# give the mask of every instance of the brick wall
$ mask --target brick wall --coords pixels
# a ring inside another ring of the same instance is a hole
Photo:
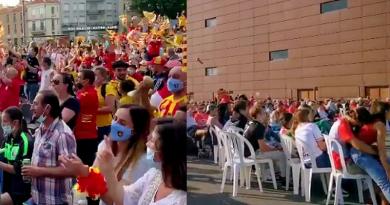
[[[317,89],[317,97],[350,97],[365,96],[364,87],[371,86],[388,86],[390,82],[390,0],[348,0],[348,8],[321,14],[320,4],[330,0],[188,0],[188,52],[189,56],[188,85],[188,92],[194,92],[195,100],[202,100],[211,98],[213,92],[220,88],[231,90],[235,93],[245,93],[249,95],[259,92],[261,96],[284,97],[297,97],[297,89]],[[288,49],[288,59],[269,61],[269,51]],[[218,74],[214,76],[205,76],[205,67],[217,67]],[[217,25],[211,28],[205,28],[205,19],[216,17]],[[201,59],[202,65],[197,59]]]

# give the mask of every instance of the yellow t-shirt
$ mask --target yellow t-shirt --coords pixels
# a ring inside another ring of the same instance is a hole
[[[119,101],[119,104],[120,106],[125,105],[134,104],[134,99],[130,96],[126,96],[128,95],[121,97]]]
[[[97,127],[102,127],[111,125],[112,119],[112,115],[111,113],[107,113],[105,114],[98,114],[97,117]],[[99,105],[99,109],[100,108],[105,106],[105,100],[103,96],[101,94],[101,86],[100,86],[96,88],[98,96]],[[109,83],[106,86],[106,96],[117,96],[117,93],[114,87]]]

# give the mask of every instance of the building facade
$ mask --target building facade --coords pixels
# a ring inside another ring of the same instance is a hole
[[[17,5],[19,6],[9,7],[4,7],[0,8],[0,20],[2,23],[4,30],[4,34],[2,37],[2,42],[8,45],[19,45],[23,44],[23,21],[22,6]]]
[[[119,0],[61,0],[62,15],[62,32],[67,35],[71,37],[82,35],[87,36],[91,38],[96,38],[107,29],[118,29],[119,19]]]
[[[26,28],[27,34],[26,32],[27,41],[33,40],[37,41],[52,38],[61,34],[60,8],[60,4],[58,0],[36,0],[25,3],[26,13]]]
[[[374,98],[385,98],[389,96],[390,74],[390,0],[298,0],[188,0],[188,51],[189,59],[188,82],[188,92],[193,94],[194,100],[204,100],[211,99],[214,92],[221,88],[231,91],[235,94],[259,95],[263,97],[270,96],[274,98],[305,98],[318,99],[330,97],[342,97],[349,98],[370,96]]]

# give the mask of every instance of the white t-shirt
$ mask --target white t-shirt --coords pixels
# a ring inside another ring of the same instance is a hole
[[[157,191],[162,181],[162,175],[160,170],[153,168],[148,171],[137,181],[133,184],[124,187],[124,199],[123,204],[126,205],[187,205],[187,193],[180,190],[176,190],[172,191],[169,195],[164,198],[157,201],[154,200]]]
[[[40,91],[44,90],[48,90],[50,85],[51,78],[52,78],[54,74],[54,70],[50,69],[46,70],[42,70],[41,73],[41,78],[40,89],[39,89]]]
[[[127,185],[134,183],[144,175],[149,169],[157,167],[157,164],[152,160],[147,159],[147,154],[145,153],[139,158],[138,162],[131,167],[133,168],[127,168],[124,173],[120,181],[122,184]],[[102,141],[98,146],[98,151],[102,150],[106,146],[105,141]],[[117,157],[114,158],[114,162],[116,165],[120,159]],[[104,205],[105,203],[101,201],[99,204]]]
[[[308,154],[315,158],[321,155],[323,152],[318,146],[317,141],[321,140],[323,137],[320,130],[316,124],[312,123],[300,123],[295,131],[295,133],[296,143],[300,143],[303,145],[304,151],[304,161],[310,161],[310,156],[309,158]]]

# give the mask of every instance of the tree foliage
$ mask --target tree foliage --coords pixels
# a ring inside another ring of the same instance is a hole
[[[178,12],[180,13],[184,10],[186,10],[186,1],[188,0],[129,0],[127,1],[131,1],[131,9],[140,13],[141,15],[142,11],[144,11],[155,12],[156,14],[165,15],[172,19],[175,18]]]

